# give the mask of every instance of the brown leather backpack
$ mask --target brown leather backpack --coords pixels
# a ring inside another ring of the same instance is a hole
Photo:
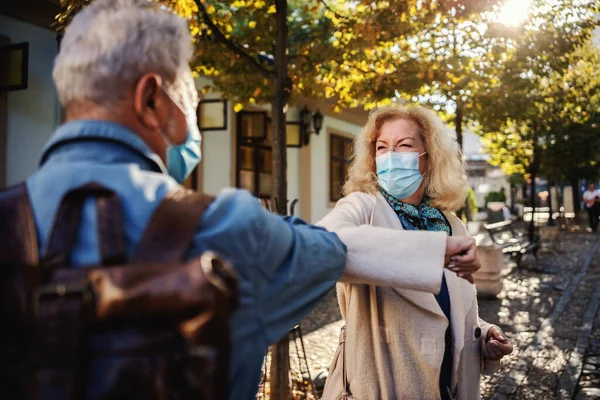
[[[96,183],[91,183],[65,193],[58,209],[44,253],[40,258],[34,219],[25,183],[0,193],[0,399],[145,399],[190,399],[201,400],[226,399],[229,352],[229,320],[237,301],[236,281],[230,267],[213,253],[208,252],[184,264],[183,259],[205,209],[212,199],[184,190],[177,191],[166,197],[157,208],[132,256],[126,258],[119,200],[114,192]],[[76,239],[83,203],[91,196],[96,198],[101,266],[69,267],[70,252]]]

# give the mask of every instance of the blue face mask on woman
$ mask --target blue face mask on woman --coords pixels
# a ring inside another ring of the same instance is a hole
[[[198,127],[196,114],[191,106],[187,112],[176,102],[171,99],[176,106],[183,112],[186,117],[187,133],[186,141],[178,145],[168,145],[166,151],[166,165],[169,175],[173,177],[178,183],[183,183],[201,161],[201,135]]]
[[[376,158],[376,166],[379,185],[390,194],[398,199],[406,199],[416,192],[422,182],[423,178],[419,170],[419,157],[427,153],[425,152],[420,154],[415,152],[390,152]]]

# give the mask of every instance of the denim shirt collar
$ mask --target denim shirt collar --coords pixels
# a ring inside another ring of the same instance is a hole
[[[130,152],[139,163],[145,163],[154,171],[167,174],[167,169],[160,157],[150,149],[148,145],[136,134],[132,131],[124,126],[114,122],[95,120],[76,120],[64,124],[58,127],[43,150],[41,159],[40,166],[44,165],[52,155],[54,151],[67,145],[71,144],[75,145],[79,142],[105,142],[119,145]],[[90,154],[90,158],[93,158],[93,154]]]

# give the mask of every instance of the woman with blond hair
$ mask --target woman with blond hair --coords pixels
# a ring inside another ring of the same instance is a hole
[[[503,356],[512,352],[512,345],[500,329],[479,319],[476,291],[469,273],[479,267],[474,252],[442,259],[422,241],[408,240],[389,243],[389,229],[437,232],[450,236],[469,236],[464,226],[451,212],[463,207],[466,194],[466,176],[458,146],[442,122],[432,111],[420,106],[394,106],[372,111],[362,132],[355,137],[353,158],[344,190],[345,196],[319,224],[337,233],[354,253],[352,263],[360,259],[365,276],[376,265],[392,260],[400,266],[419,274],[428,273],[442,279],[435,295],[419,289],[414,290],[361,283],[360,271],[352,281],[344,277],[337,287],[339,303],[346,325],[342,330],[340,345],[330,368],[323,398],[329,400],[346,398],[387,400],[398,399],[479,399],[479,374],[495,372]],[[360,226],[372,227],[361,234],[346,235]]]

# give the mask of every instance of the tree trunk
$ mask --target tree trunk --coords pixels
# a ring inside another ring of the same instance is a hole
[[[510,197],[511,195],[510,202],[510,209],[514,214],[515,206],[515,200],[517,189],[515,185],[514,184],[510,184]]]
[[[535,183],[536,176],[536,172],[532,171],[530,175],[531,179],[530,203],[532,209],[531,220],[529,224],[528,233],[529,241],[533,242],[535,235],[535,223],[534,216],[535,218],[536,198],[536,181]]]
[[[553,226],[555,225],[553,217],[553,208],[558,206],[559,205],[553,204],[552,197],[552,190],[556,183],[552,180],[548,180],[548,199],[549,217],[548,224],[549,226]]]
[[[456,111],[455,122],[457,142],[458,146],[460,150],[460,157],[463,157],[462,151],[463,147],[463,125],[462,110],[460,102],[456,101]],[[469,214],[467,209],[468,205],[465,203],[465,208],[457,210],[457,217],[462,220],[463,213],[463,209],[466,211],[467,219]]]
[[[463,149],[463,122],[462,107],[460,102],[456,102],[456,111],[455,122],[456,132],[457,142],[460,150],[462,151]]]
[[[533,242],[535,238],[535,220],[534,220],[536,204],[536,179],[538,171],[539,165],[539,147],[537,143],[537,132],[534,132],[533,139],[533,155],[531,163],[530,172],[531,184],[530,201],[532,209],[532,214],[530,224],[529,223],[528,236],[530,242]]]
[[[290,384],[289,355],[289,343],[288,336],[287,334],[280,342],[275,345],[271,346],[270,391],[270,400],[289,400],[292,398]]]
[[[275,0],[276,10],[276,19],[275,80],[274,84],[275,90],[272,105],[273,151],[273,188],[272,197],[277,213],[281,215],[287,214],[287,190],[286,171],[287,167],[286,154],[286,119],[285,108],[288,96],[288,61],[287,57],[288,39],[287,12],[287,0]],[[289,382],[290,373],[289,368],[289,347],[288,334],[283,339],[271,348],[272,354],[270,377],[271,393],[271,400],[287,400],[292,399]]]
[[[286,154],[286,135],[285,131],[286,123],[285,107],[287,99],[287,73],[288,65],[287,54],[288,38],[287,15],[287,0],[276,0],[276,29],[277,35],[276,39],[275,58],[274,99],[272,103],[273,155],[273,190],[272,195],[276,211],[281,215],[286,215],[287,211],[287,192],[286,171],[287,167]]]
[[[580,211],[581,211],[580,203],[579,180],[576,178],[571,178],[570,180],[569,178],[569,183],[572,188],[573,206],[575,214],[576,213]]]

